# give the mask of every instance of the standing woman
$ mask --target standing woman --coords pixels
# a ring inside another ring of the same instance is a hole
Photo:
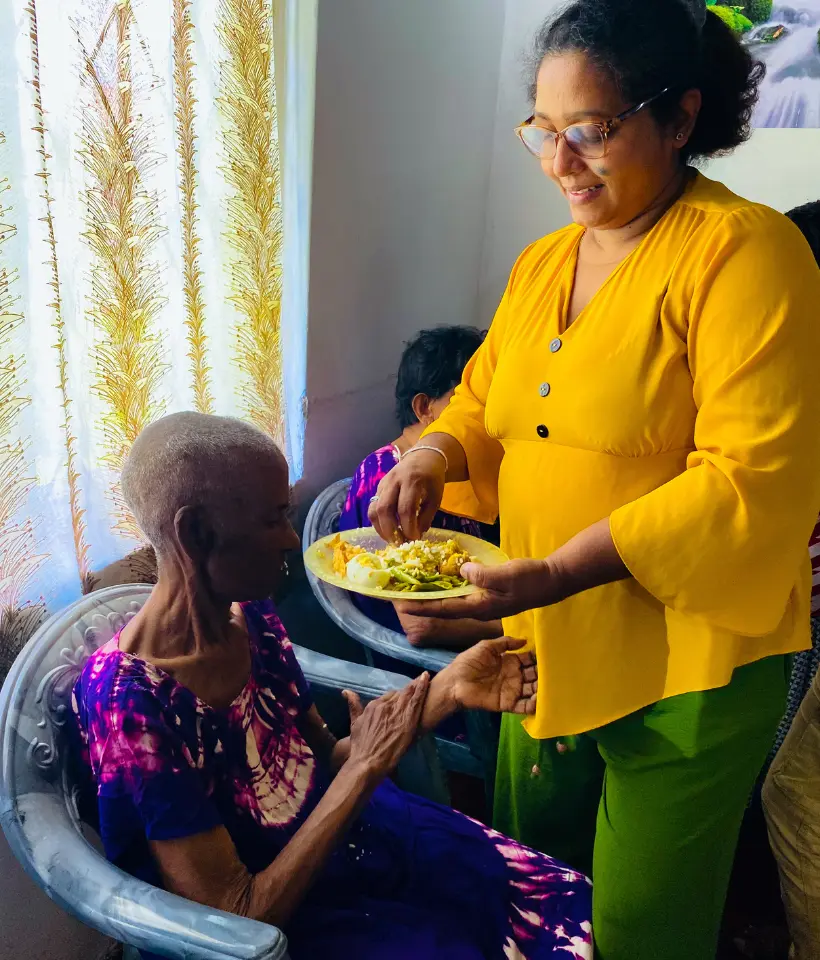
[[[419,536],[440,504],[444,483],[470,480],[479,500],[500,510],[503,548],[514,560],[498,569],[465,568],[480,591],[468,598],[425,604],[427,616],[503,618],[506,634],[526,638],[537,652],[540,676],[536,715],[525,723],[505,716],[496,795],[497,827],[537,847],[557,853],[570,835],[594,837],[594,933],[603,960],[712,960],[743,809],[784,710],[787,654],[809,646],[810,571],[806,546],[820,505],[820,403],[815,366],[820,350],[820,278],[805,239],[785,217],[741,198],[696,172],[692,163],[732,150],[746,139],[762,69],[702,0],[576,0],[544,26],[538,37],[533,116],[517,132],[568,201],[574,224],[535,242],[520,255],[486,341],[471,361],[452,402],[416,448],[382,481],[370,515],[382,535]],[[552,805],[579,812],[574,822],[550,816]],[[584,816],[590,791],[598,801],[597,824]],[[575,749],[560,754],[555,739],[578,735]]]

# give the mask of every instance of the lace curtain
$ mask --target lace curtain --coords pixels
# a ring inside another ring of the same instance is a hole
[[[290,453],[284,403],[281,310],[282,213],[275,82],[273,0],[0,0],[0,451],[0,642],[15,647],[48,612],[57,610],[87,588],[91,572],[139,545],[140,535],[120,493],[119,472],[132,442],[147,422],[174,410],[188,409],[242,416],[270,433]]]

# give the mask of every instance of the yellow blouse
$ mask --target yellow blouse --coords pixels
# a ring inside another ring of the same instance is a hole
[[[608,516],[616,547],[634,578],[597,588],[555,605],[506,620],[506,634],[527,639],[537,652],[540,673],[537,712],[525,725],[534,738],[586,732],[668,696],[726,685],[738,665],[809,647],[810,572],[807,545],[820,505],[820,274],[802,235],[785,217],[699,175],[683,196],[618,268],[568,330],[564,324],[582,229],[573,225],[533,243],[517,261],[487,339],[466,369],[453,401],[429,432],[444,432],[458,439],[466,451],[479,519],[490,520],[500,511],[503,547],[511,557],[545,557],[588,525]]]

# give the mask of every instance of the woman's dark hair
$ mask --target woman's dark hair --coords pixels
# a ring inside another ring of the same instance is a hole
[[[820,200],[801,205],[789,211],[785,214],[802,232],[809,244],[817,262],[820,267]]]
[[[422,331],[406,344],[400,362],[395,395],[397,416],[402,430],[418,422],[412,406],[414,396],[424,394],[435,400],[444,396],[460,382],[464,368],[483,341],[483,334],[476,328],[464,326],[444,326]]]
[[[573,51],[582,52],[611,77],[628,106],[636,105],[668,88],[669,93],[652,104],[650,109],[658,122],[665,126],[675,121],[681,96],[687,89],[700,89],[703,103],[694,131],[681,153],[684,162],[695,162],[733,150],[750,137],[752,112],[758,98],[758,87],[765,74],[765,66],[754,59],[722,19],[708,10],[702,31],[683,0],[576,0],[544,24],[536,38],[531,75],[531,98],[535,100],[535,84],[539,67],[546,56]]]

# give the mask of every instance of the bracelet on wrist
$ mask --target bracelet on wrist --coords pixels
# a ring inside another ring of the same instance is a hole
[[[443,458],[445,466],[445,474],[449,469],[449,461],[444,451],[437,447],[430,445],[420,444],[410,448],[400,457],[403,460],[412,453],[423,451],[428,451],[436,453]]]

